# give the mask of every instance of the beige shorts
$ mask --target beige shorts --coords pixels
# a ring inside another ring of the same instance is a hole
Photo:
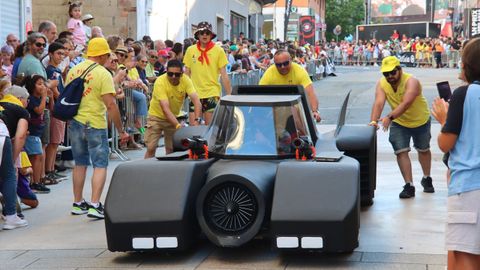
[[[451,196],[448,197],[447,206],[446,246],[446,249],[452,251],[458,251],[480,255],[480,190],[475,190]]]
[[[165,147],[173,150],[173,135],[176,130],[174,126],[166,120],[161,119],[157,117],[149,115],[147,119],[145,138],[145,142],[147,146],[147,149],[152,150],[158,148],[158,142],[161,137],[163,131],[165,138]]]

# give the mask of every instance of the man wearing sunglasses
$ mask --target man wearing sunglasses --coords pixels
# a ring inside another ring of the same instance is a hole
[[[274,54],[274,61],[275,65],[270,66],[265,72],[258,85],[302,85],[304,88],[306,93],[312,110],[312,114],[316,121],[320,123],[321,119],[318,109],[318,100],[315,94],[312,82],[308,74],[304,68],[297,64],[292,62],[290,54],[286,50],[280,49]]]
[[[145,136],[145,142],[147,146],[147,150],[145,154],[145,158],[150,158],[155,156],[155,152],[158,146],[158,142],[163,132],[165,137],[165,150],[167,154],[173,152],[173,135],[177,129],[183,127],[178,121],[176,117],[179,113],[184,103],[185,95],[188,95],[194,106],[195,121],[189,122],[193,125],[198,125],[202,122],[201,115],[201,105],[200,100],[189,77],[183,75],[183,64],[178,60],[174,59],[169,61],[167,65],[167,70],[166,74],[160,76],[155,82],[147,120],[147,128]]]
[[[45,50],[47,43],[47,38],[42,33],[34,32],[28,36],[26,45],[27,51],[19,66],[17,74],[21,74],[23,73],[25,77],[29,76],[33,74],[38,74],[42,76],[46,81],[47,77],[46,72],[40,60]]]
[[[186,50],[183,62],[186,68],[185,73],[190,76],[201,101],[202,105],[202,112],[207,125],[210,123],[214,110],[222,93],[221,86],[218,79],[220,75],[226,94],[231,94],[231,85],[227,74],[226,67],[228,63],[227,57],[223,49],[211,41],[217,36],[212,30],[212,25],[207,22],[202,22],[198,24],[197,29],[194,35],[196,40],[198,40],[197,44],[191,46]],[[193,112],[193,104],[190,102],[190,120],[192,123],[194,119]]]
[[[390,56],[383,59],[381,69],[383,76],[376,85],[375,100],[372,109],[370,125],[379,128],[377,121],[381,121],[384,132],[390,128],[389,140],[393,148],[397,158],[397,162],[405,182],[403,189],[399,196],[402,199],[415,197],[415,188],[413,184],[413,180],[411,162],[409,157],[410,145],[410,140],[413,139],[413,143],[418,153],[418,157],[423,173],[421,184],[425,193],[433,193],[434,189],[430,175],[431,163],[430,140],[431,136],[430,129],[430,112],[426,99],[422,93],[422,87],[419,81],[410,74],[403,72],[398,59],[394,56]],[[390,104],[391,110],[386,116],[380,117],[386,101]]]

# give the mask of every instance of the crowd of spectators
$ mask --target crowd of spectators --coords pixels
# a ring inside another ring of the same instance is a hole
[[[455,38],[441,36],[436,38],[407,37],[404,33],[401,38],[397,35],[393,35],[389,40],[379,40],[375,39],[365,40],[344,40],[337,42],[334,40],[321,46],[324,53],[338,65],[361,65],[365,66],[369,65],[378,66],[384,57],[395,56],[400,57],[406,53],[410,53],[414,56],[415,62],[413,64],[418,67],[432,67],[441,68],[447,66],[452,67],[457,67],[459,58],[459,52],[462,46],[463,40],[460,36]]]

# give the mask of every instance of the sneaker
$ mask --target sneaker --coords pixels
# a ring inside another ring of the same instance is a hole
[[[46,176],[47,177],[51,179],[55,179],[56,181],[60,182],[64,180],[66,180],[67,177],[63,175],[57,174],[58,173],[51,171],[53,172],[48,172]]]
[[[57,179],[65,180],[69,177],[66,175],[60,174],[56,171],[54,171],[53,174]]]
[[[3,229],[6,230],[10,230],[18,228],[27,226],[28,224],[29,223],[25,220],[20,218],[16,215],[12,216],[14,217],[10,216],[6,217],[6,220],[3,226]]]
[[[423,192],[428,193],[434,193],[435,191],[435,190],[432,183],[432,179],[429,175],[428,177],[423,177],[421,181],[421,185],[422,185],[424,189]]]
[[[45,194],[50,193],[50,189],[45,186],[44,184],[34,183],[30,185],[31,190],[35,193],[41,194]]]
[[[95,207],[91,205],[89,205],[88,213],[87,216],[91,218],[104,219],[104,209],[102,204],[100,202],[98,207]]]
[[[415,187],[408,183],[403,186],[403,191],[399,194],[399,198],[403,199],[407,198],[411,198],[415,196]]]
[[[84,200],[81,200],[83,201],[79,204],[73,203],[72,209],[71,212],[72,215],[82,215],[88,213],[88,209],[89,207],[88,203]]]

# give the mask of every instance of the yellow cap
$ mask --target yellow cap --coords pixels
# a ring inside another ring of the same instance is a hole
[[[394,56],[387,56],[389,57],[385,57],[382,61],[381,70],[382,74],[384,72],[389,72],[396,68],[398,66],[400,66],[400,62],[398,58]]]
[[[94,57],[103,55],[112,53],[111,52],[109,46],[106,39],[104,38],[94,38],[89,41],[87,51],[87,57]]]

